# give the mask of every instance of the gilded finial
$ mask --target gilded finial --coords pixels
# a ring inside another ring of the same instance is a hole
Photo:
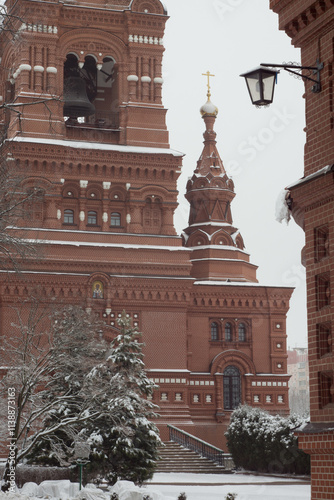
[[[215,77],[215,75],[211,74],[210,71],[206,71],[208,72],[202,74],[202,76],[207,76],[207,85],[208,89],[207,94],[208,99],[210,100],[211,95],[210,78],[211,77]]]

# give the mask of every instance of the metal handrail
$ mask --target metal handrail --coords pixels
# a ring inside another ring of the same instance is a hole
[[[225,458],[230,456],[229,454],[225,454],[222,450],[188,433],[169,424],[167,424],[169,431],[169,438],[170,440],[178,443],[182,446],[186,448],[196,452],[203,457],[207,458],[220,465],[225,467]]]

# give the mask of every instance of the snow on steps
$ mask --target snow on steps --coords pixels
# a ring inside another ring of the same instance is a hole
[[[228,473],[232,472],[208,459],[201,456],[197,453],[183,447],[179,444],[175,442],[169,441],[159,448],[159,452],[160,458],[157,462],[155,472],[192,473],[213,474],[222,473]]]

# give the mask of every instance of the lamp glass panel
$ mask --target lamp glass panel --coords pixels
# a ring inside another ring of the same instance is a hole
[[[246,79],[247,84],[250,95],[253,103],[255,103],[261,100],[261,80],[260,75],[259,73],[255,74],[256,73],[247,76]]]
[[[267,101],[272,102],[273,98],[274,89],[275,83],[275,79],[276,75],[274,74],[263,74],[263,97],[265,101]]]

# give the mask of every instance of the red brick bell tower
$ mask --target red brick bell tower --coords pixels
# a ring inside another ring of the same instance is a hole
[[[154,0],[116,0],[105,4],[96,0],[64,4],[56,1],[46,2],[42,0],[37,2],[7,0],[6,5],[10,13],[10,30],[3,34],[3,49],[2,66],[6,83],[6,99],[12,102],[15,112],[8,113],[8,138],[16,136],[43,139],[76,140],[83,141],[93,139],[98,142],[155,147],[168,147],[168,136],[165,123],[166,110],[162,107],[161,96],[162,79],[161,72],[162,57],[164,49],[162,40],[167,16],[162,4]],[[87,98],[93,103],[91,113],[78,123],[76,120],[64,120],[64,101],[77,99],[76,107]],[[78,95],[78,83],[73,83],[73,79],[83,80],[82,94]],[[18,35],[14,46],[11,42],[15,31]],[[72,88],[67,84],[72,77]],[[84,136],[89,129],[90,136]]]

